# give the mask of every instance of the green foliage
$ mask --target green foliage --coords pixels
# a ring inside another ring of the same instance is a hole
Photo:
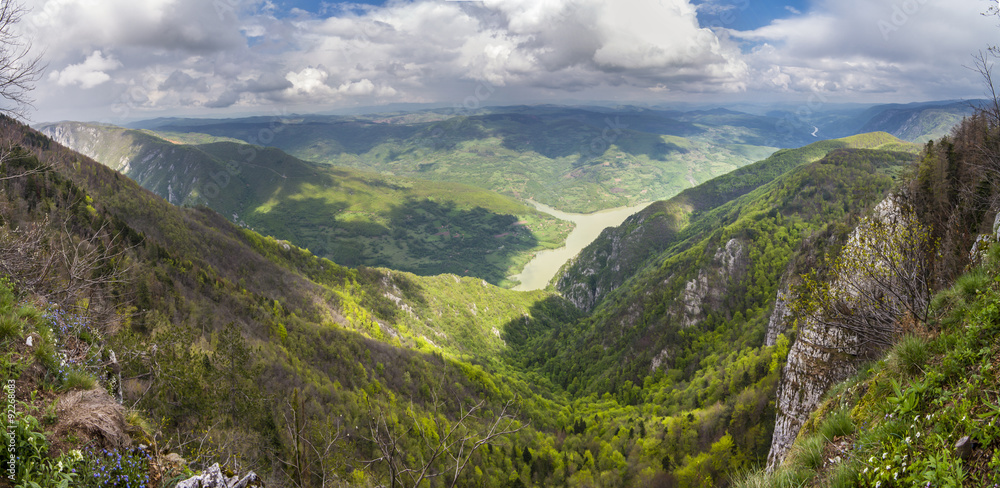
[[[846,436],[854,433],[855,427],[849,411],[845,410],[840,410],[826,417],[820,425],[817,432],[824,439],[829,441],[842,436]]]
[[[830,488],[852,488],[857,486],[858,473],[861,471],[861,463],[855,460],[849,461],[845,460],[835,465],[826,478],[826,486]]]
[[[927,362],[930,357],[929,344],[924,338],[919,336],[910,334],[902,337],[889,353],[887,359],[887,363],[891,369],[901,375],[915,375],[922,372],[927,365]]]
[[[796,443],[789,454],[791,463],[806,469],[816,470],[822,467],[824,461],[823,452],[826,443],[826,439],[821,436],[811,436]]]
[[[97,384],[95,378],[88,373],[74,369],[72,369],[66,373],[65,379],[63,381],[62,388],[67,391],[76,389],[83,390],[88,390],[94,388]]]
[[[0,341],[6,341],[20,337],[22,329],[21,326],[21,321],[11,314],[0,315]]]
[[[815,474],[812,470],[797,468],[786,467],[773,474],[769,474],[764,469],[753,470],[749,470],[738,473],[733,476],[733,488],[798,488],[806,485],[807,483]]]
[[[30,415],[18,414],[8,428],[0,430],[0,439],[5,447],[12,446],[17,458],[13,480],[15,488],[67,488],[71,486],[78,486],[79,474],[72,469],[79,453],[71,452],[57,458],[49,457],[50,444],[37,419]]]
[[[6,278],[0,285],[0,343],[8,343],[19,338],[23,329],[22,324],[23,320],[31,315],[22,307],[18,307],[16,298]]]
[[[870,347],[888,347],[894,343],[900,333],[900,322],[906,318],[922,322],[927,319],[931,301],[932,261],[937,252],[930,227],[920,222],[909,203],[902,196],[894,195],[875,208],[872,215],[861,218],[848,241],[842,248],[832,264],[829,277],[817,281],[815,270],[802,278],[804,282],[799,293],[800,297],[793,305],[796,314],[808,318],[816,323],[849,331]]]

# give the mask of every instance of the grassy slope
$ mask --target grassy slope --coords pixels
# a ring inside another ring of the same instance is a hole
[[[295,243],[345,266],[383,266],[429,275],[445,272],[479,277],[496,284],[512,285],[505,277],[518,272],[536,250],[559,247],[572,226],[514,200],[466,185],[382,176],[350,169],[307,163],[277,150],[223,141],[190,146],[176,144],[141,131],[113,127],[70,123],[42,130],[70,132],[76,146],[176,204],[205,204],[242,225]]]

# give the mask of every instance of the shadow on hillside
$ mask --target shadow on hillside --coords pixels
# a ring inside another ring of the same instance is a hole
[[[422,128],[418,125],[381,124],[348,121],[326,122],[312,122],[290,125],[282,125],[275,121],[267,120],[259,122],[233,122],[193,126],[170,126],[170,130],[208,134],[219,137],[227,137],[278,148],[292,152],[308,149],[314,145],[330,156],[340,153],[361,154],[369,152],[375,147],[388,141],[405,141],[417,134]]]
[[[408,266],[396,268],[424,275],[451,273],[462,276],[475,276],[496,285],[506,279],[507,269],[514,264],[515,257],[537,246],[539,239],[513,215],[499,214],[483,208],[460,209],[452,202],[438,202],[427,199],[410,199],[393,207],[388,214],[391,239],[405,247],[406,257]]]
[[[385,267],[422,275],[452,274],[477,277],[494,284],[502,283],[515,260],[537,246],[540,241],[516,216],[496,213],[481,207],[460,210],[453,201],[439,202],[428,199],[409,198],[382,211],[343,213],[352,209],[348,201],[331,201],[325,198],[283,198],[265,214],[255,214],[247,219],[256,230],[294,243],[343,266]]]
[[[515,363],[527,369],[543,372],[546,366],[559,352],[575,347],[578,341],[573,325],[586,315],[561,296],[551,295],[532,305],[526,314],[505,324],[502,337],[508,347],[506,354]]]

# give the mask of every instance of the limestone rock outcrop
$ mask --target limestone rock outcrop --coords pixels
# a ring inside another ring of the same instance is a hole
[[[787,362],[782,372],[782,380],[777,393],[777,416],[767,463],[768,471],[772,470],[783,461],[802,426],[830,386],[846,379],[855,372],[864,352],[857,336],[843,329],[807,321],[801,328],[798,336],[789,353]]]
[[[180,482],[176,486],[176,488],[239,488],[264,487],[263,481],[252,471],[243,477],[227,477],[222,471],[218,463],[214,464],[201,474]]]
[[[767,463],[767,470],[772,471],[783,462],[798,434],[801,427],[819,403],[821,397],[832,385],[848,378],[867,357],[867,352],[864,342],[857,333],[830,323],[826,324],[804,317],[799,323],[798,336],[789,353],[777,394],[776,407],[776,421]],[[896,220],[902,211],[898,197],[891,195],[874,208],[873,218],[887,222]],[[830,294],[835,296],[864,292],[858,286],[858,276],[838,277],[831,283]],[[859,237],[860,230],[856,229],[849,238],[842,253],[852,252],[852,246],[857,249],[872,245],[872,240]],[[785,286],[780,292],[771,318],[773,323],[786,320],[778,315],[783,313],[781,307],[787,307],[788,290]],[[768,326],[768,339],[773,334],[776,340],[778,326]],[[846,285],[846,279],[850,279],[851,285]]]

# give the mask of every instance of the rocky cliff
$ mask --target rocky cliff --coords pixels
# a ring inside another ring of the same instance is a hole
[[[863,355],[858,337],[849,331],[836,327],[827,326],[810,321],[800,324],[800,332],[789,354],[787,362],[782,372],[782,378],[777,395],[777,410],[776,421],[767,463],[768,470],[772,470],[783,461],[802,426],[829,387],[853,374]]]
[[[212,176],[232,178],[225,170],[226,166],[222,161],[192,146],[172,144],[139,131],[116,127],[72,122],[41,126],[40,131],[62,145],[73,149],[104,164],[136,181],[141,185],[176,205],[203,203],[202,199],[195,198],[202,186],[213,181]],[[226,214],[231,213],[233,209],[218,209]],[[244,184],[234,188],[244,188]]]
[[[828,321],[821,321],[808,317],[801,317],[798,324],[798,336],[789,353],[778,391],[776,422],[766,468],[772,472],[785,458],[801,427],[829,387],[848,378],[871,351],[861,336],[855,331]],[[877,283],[865,284],[856,272],[833,276],[829,296],[847,296],[862,293],[877,293]],[[875,255],[866,248],[885,244],[871,239],[872,232],[862,224],[851,234],[840,255]],[[789,319],[789,288],[786,284],[779,293],[768,330],[768,340],[779,333],[780,325]],[[891,195],[874,208],[872,220],[899,225],[901,211],[898,197]],[[880,270],[885,267],[875,259],[870,265]],[[885,239],[893,239],[895,234],[889,233]]]
[[[687,282],[677,302],[681,305],[676,313],[676,317],[679,323],[686,327],[694,326],[702,319],[708,310],[714,310],[719,308],[730,283],[738,280],[745,271],[744,252],[744,244],[737,239],[733,238],[728,241],[715,252],[710,266],[699,269],[698,276]]]

